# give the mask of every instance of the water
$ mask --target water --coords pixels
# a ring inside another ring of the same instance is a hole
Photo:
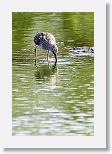
[[[84,47],[82,46],[90,47],[94,47],[94,18],[93,13],[55,13],[13,13],[12,40],[12,98],[12,131],[13,135],[26,135],[30,136],[47,135],[59,135],[90,136],[94,135],[94,56],[73,56],[71,49],[75,47]],[[47,52],[41,49],[37,49],[37,58],[35,64],[34,50],[35,46],[33,41],[34,35],[39,31],[44,31],[51,32],[55,36],[58,46],[59,50],[58,57],[58,62],[56,65],[54,62],[54,58],[52,54],[50,54],[50,63],[47,62]]]

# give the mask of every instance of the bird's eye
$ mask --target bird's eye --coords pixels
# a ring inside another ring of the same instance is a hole
[[[52,46],[52,50],[56,49],[54,48],[56,47]]]

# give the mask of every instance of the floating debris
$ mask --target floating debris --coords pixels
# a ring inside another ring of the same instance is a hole
[[[71,51],[70,55],[75,56],[89,56],[94,57],[94,47],[75,47],[69,50]]]

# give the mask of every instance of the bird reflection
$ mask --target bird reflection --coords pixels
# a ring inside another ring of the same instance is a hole
[[[57,67],[57,63],[55,62],[56,63],[52,64],[49,63],[45,65],[45,63],[43,66],[43,64],[40,66],[38,66],[36,71],[35,72],[35,76],[37,81],[41,81],[42,82],[47,81],[51,84],[49,85],[55,85],[57,80],[58,73],[57,69],[58,71]]]

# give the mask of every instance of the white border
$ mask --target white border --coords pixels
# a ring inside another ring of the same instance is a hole
[[[65,0],[67,1],[59,0],[55,0],[51,1],[45,0],[38,1],[34,0],[5,0],[0,3],[0,37],[1,35],[0,42],[1,42],[0,71],[1,76],[0,83],[0,125],[1,129],[0,134],[0,143],[3,148],[106,148],[106,6],[104,1],[92,0]],[[94,83],[95,89],[94,93],[95,99],[95,127],[94,136],[90,137],[68,136],[29,136],[31,137],[25,136],[12,136],[12,109],[11,111],[12,103],[12,46],[12,12],[19,12],[24,12],[80,12],[94,12],[94,23],[95,27],[94,31],[95,53],[94,63],[95,69],[94,73],[95,77],[95,85]]]

